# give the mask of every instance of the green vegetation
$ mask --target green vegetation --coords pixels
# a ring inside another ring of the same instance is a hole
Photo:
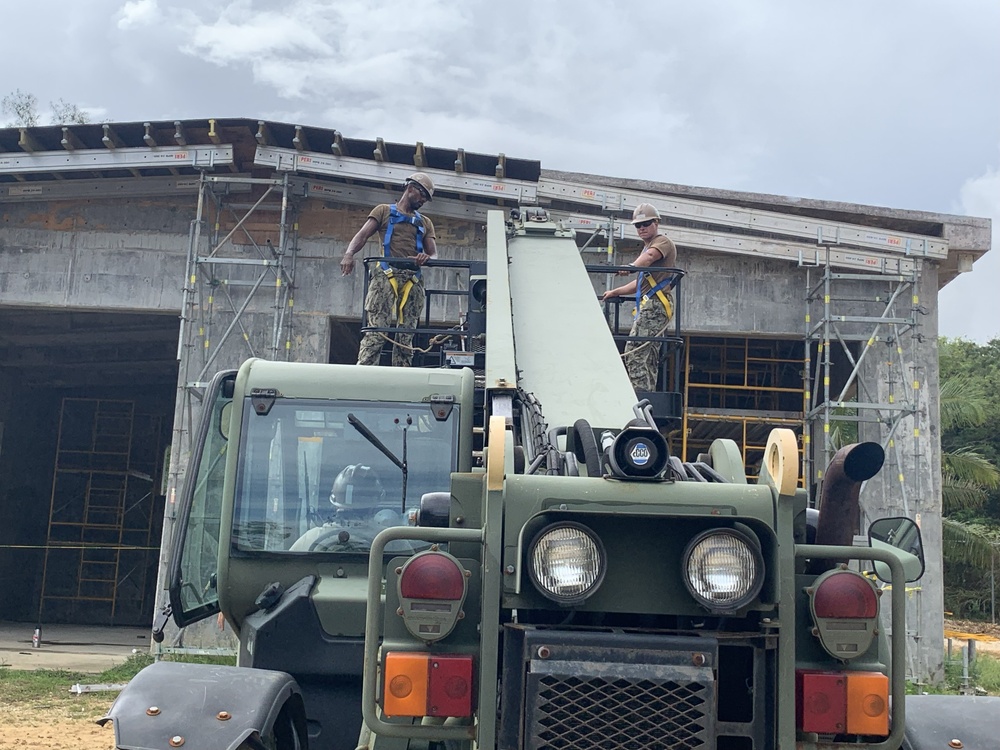
[[[99,674],[83,673],[60,670],[12,670],[0,667],[0,706],[20,705],[35,710],[62,710],[71,717],[92,717],[103,713],[114,700],[117,692],[88,693],[77,695],[69,692],[73,685],[126,683],[142,669],[154,661],[150,654],[135,654],[123,663]],[[181,655],[168,657],[170,660],[200,663],[235,664],[235,658]]]
[[[969,686],[979,694],[987,694],[993,696],[1000,696],[1000,658],[987,654],[978,654],[975,661],[969,666]],[[907,694],[927,693],[938,694],[962,694],[964,668],[962,660],[953,653],[952,659],[945,662],[945,681],[938,685],[917,685],[907,682]]]
[[[1000,432],[995,429],[1000,413],[1000,338],[984,346],[963,340],[942,339],[939,344],[940,388],[940,425],[941,431],[945,609],[961,619],[993,619],[993,577],[1000,574],[1000,472],[997,468],[1000,457]]]

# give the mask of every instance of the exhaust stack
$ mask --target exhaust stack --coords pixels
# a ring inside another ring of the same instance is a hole
[[[858,526],[860,512],[859,499],[861,483],[875,476],[883,466],[885,455],[881,446],[873,441],[845,446],[837,452],[827,468],[822,489],[819,519],[815,543],[819,545],[851,546]],[[813,560],[809,568],[811,574],[820,574],[847,560]]]

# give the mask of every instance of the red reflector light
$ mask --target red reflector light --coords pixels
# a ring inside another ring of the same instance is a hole
[[[450,717],[464,717],[472,715],[472,674],[473,658],[469,656],[432,656],[430,662],[430,679],[427,700],[427,716]]]
[[[837,734],[846,732],[847,718],[847,687],[844,674],[802,670],[796,670],[796,713],[798,729],[804,732],[812,732],[820,734]]]
[[[413,556],[403,568],[400,581],[400,593],[403,598],[458,601],[464,598],[466,581],[462,568],[450,556],[430,551]]]
[[[860,618],[875,618],[878,614],[878,599],[874,586],[863,576],[852,571],[844,570],[829,576],[820,583],[813,595],[813,606],[816,617],[824,618],[847,619]]]

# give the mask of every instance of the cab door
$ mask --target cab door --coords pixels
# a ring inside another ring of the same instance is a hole
[[[229,442],[228,437],[233,408],[232,403],[237,370],[227,370],[217,374],[210,383],[203,404],[202,418],[185,477],[170,558],[169,592],[173,618],[180,628],[219,612],[217,578],[225,470]]]

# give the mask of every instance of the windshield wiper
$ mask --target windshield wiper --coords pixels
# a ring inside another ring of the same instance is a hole
[[[348,413],[347,417],[350,424],[375,447],[381,451],[389,460],[402,471],[402,513],[405,517],[406,509],[406,498],[408,469],[406,460],[407,448],[407,429],[412,423],[412,418],[407,414],[406,425],[403,430],[403,459],[401,460],[358,418],[352,413]]]

